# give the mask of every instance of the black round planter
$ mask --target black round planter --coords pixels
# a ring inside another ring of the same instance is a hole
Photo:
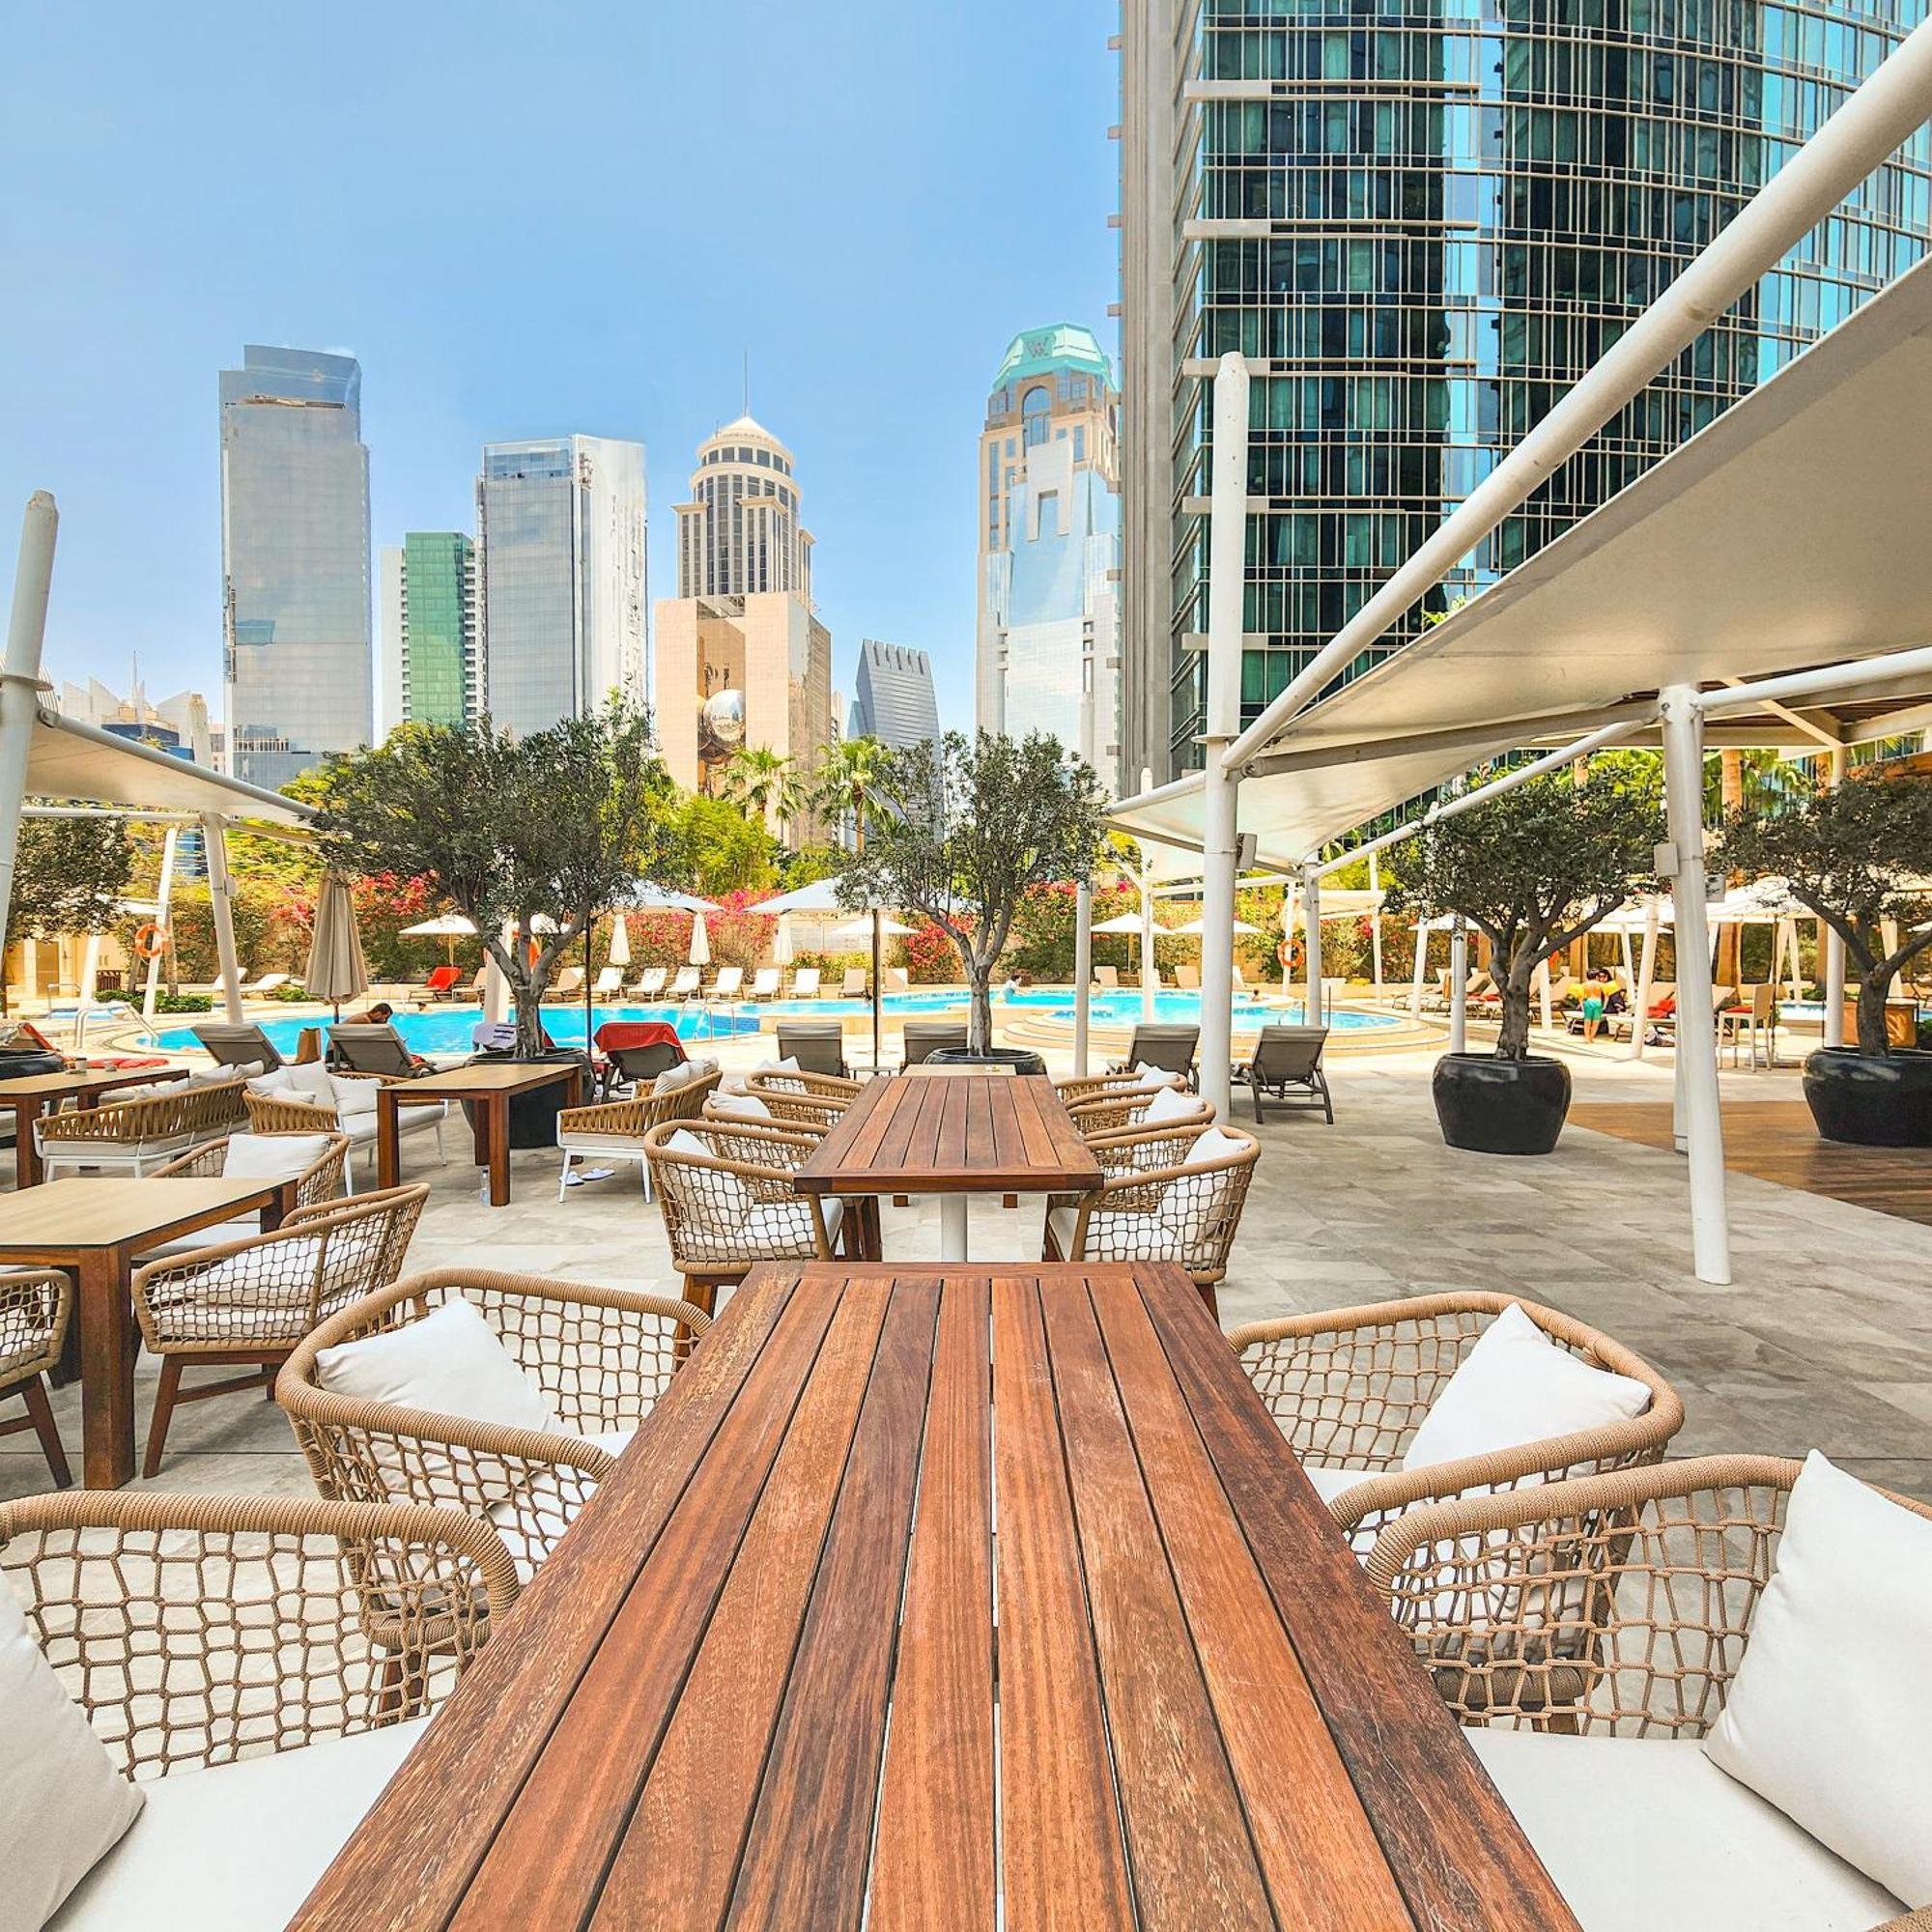
[[[1440,1127],[1447,1145],[1463,1150],[1509,1155],[1543,1155],[1554,1150],[1566,1117],[1572,1091],[1571,1071],[1561,1060],[1534,1056],[1519,1062],[1466,1053],[1445,1055],[1435,1066],[1431,1089]]]
[[[1867,1055],[1853,1047],[1826,1047],[1812,1052],[1804,1064],[1804,1092],[1821,1136],[1837,1142],[1881,1147],[1932,1147],[1932,1051],[1896,1050],[1884,1055]]]
[[[968,1047],[940,1047],[926,1055],[927,1064],[961,1065],[1009,1065],[1016,1076],[1043,1076],[1047,1069],[1041,1054],[1031,1050],[994,1046],[977,1051]]]
[[[508,1143],[514,1151],[556,1146],[556,1116],[568,1103],[568,1091],[561,1081],[511,1094],[508,1113]],[[511,1058],[526,1064],[576,1063],[585,1067],[585,1092],[589,1091],[590,1066],[586,1056],[580,1051],[559,1049],[525,1056],[510,1054],[479,1054],[474,1057],[479,1064],[491,1064]],[[471,1116],[470,1102],[464,1102],[466,1116]]]
[[[57,1052],[36,1047],[0,1049],[0,1078],[16,1078],[63,1071],[63,1057]]]

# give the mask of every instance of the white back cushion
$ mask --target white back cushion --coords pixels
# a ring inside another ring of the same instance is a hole
[[[1158,1084],[1178,1087],[1185,1085],[1181,1074],[1137,1062],[1130,1070],[1140,1085]]]
[[[459,1294],[419,1321],[318,1351],[318,1382],[329,1393],[468,1418],[504,1428],[555,1432],[560,1426],[546,1397],[504,1348],[473,1304]]]
[[[271,1134],[237,1133],[230,1136],[224,1152],[222,1174],[229,1178],[289,1179],[298,1176],[326,1152],[329,1137],[323,1134]]]
[[[342,1078],[331,1075],[329,1079],[329,1093],[324,1103],[333,1104],[339,1115],[346,1120],[352,1115],[374,1114],[382,1082],[374,1079]]]
[[[246,1077],[245,1084],[249,1092],[264,1095],[293,1092],[292,1068],[284,1066],[257,1072]]]
[[[770,1107],[756,1094],[748,1093],[717,1095],[712,1104],[716,1110],[749,1119],[769,1120],[773,1118]]]
[[[143,1793],[118,1772],[79,1708],[71,1700],[32,1634],[12,1589],[0,1581],[0,1932],[37,1932],[94,1864],[123,1836],[143,1807]]]
[[[1189,1145],[1182,1164],[1193,1167],[1239,1154],[1246,1151],[1246,1143],[1211,1124]]]
[[[721,1083],[721,1091],[728,1093],[743,1093],[747,1091],[747,1081],[749,1073],[777,1072],[795,1072],[799,1070],[798,1062],[793,1055],[777,1060],[761,1063],[748,1069],[726,1074]]]
[[[1648,1406],[1651,1390],[1641,1381],[1591,1367],[1552,1341],[1513,1302],[1484,1332],[1435,1398],[1402,1460],[1405,1470],[1486,1454],[1634,1418]]]
[[[1165,1086],[1149,1100],[1141,1115],[1141,1124],[1149,1126],[1159,1125],[1175,1119],[1195,1117],[1199,1111],[1199,1100],[1174,1086]]]
[[[1791,1494],[1771,1578],[1758,1603],[1747,1648],[1722,1713],[1703,1746],[1712,1760],[1912,1908],[1932,1905],[1932,1523],[1875,1492],[1813,1450]]]
[[[318,1061],[302,1065],[292,1065],[282,1069],[287,1075],[287,1091],[303,1095],[318,1103],[333,1106],[336,1101],[336,1080],[325,1064]]]
[[[658,1097],[675,1091],[692,1079],[692,1071],[689,1063],[679,1063],[664,1069],[654,1077],[650,1091],[651,1097]]]
[[[753,1205],[750,1193],[738,1175],[713,1168],[696,1179],[692,1191],[679,1197],[696,1216],[719,1232],[733,1229],[750,1213]],[[706,1159],[720,1158],[720,1151],[708,1141],[685,1130],[669,1136],[665,1145],[668,1151]]]

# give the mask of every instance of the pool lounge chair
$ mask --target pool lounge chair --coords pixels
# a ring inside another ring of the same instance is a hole
[[[584,973],[581,966],[566,966],[559,971],[548,989],[552,997],[560,998],[574,995],[582,991],[584,980]]]
[[[1195,1058],[1201,1028],[1192,1023],[1143,1023],[1135,1026],[1125,1057],[1108,1071],[1125,1074],[1142,1065],[1179,1076],[1191,1090],[1195,1085]]]
[[[1094,972],[1094,983],[1104,990],[1119,990],[1121,983],[1119,969],[1111,966],[1096,966]]]
[[[418,990],[430,999],[437,1001],[452,1001],[457,998],[461,989],[461,968],[451,963],[436,968],[427,976]]]
[[[1328,1124],[1333,1124],[1332,1100],[1321,1063],[1329,1028],[1269,1024],[1261,1029],[1251,1060],[1234,1069],[1233,1080],[1251,1089],[1257,1123],[1269,1112],[1321,1111]]]
[[[395,1028],[388,1023],[361,1024],[341,1023],[328,1029],[329,1044],[344,1070],[409,1079],[430,1070],[412,1054]]]
[[[888,994],[908,992],[910,988],[909,973],[904,967],[887,966],[882,969],[884,991]]]
[[[742,997],[744,973],[741,966],[732,965],[720,968],[710,989],[709,997],[720,1000],[736,999]]]
[[[1182,990],[1199,990],[1201,985],[1200,972],[1198,967],[1186,964],[1176,967],[1176,985]]]
[[[623,989],[623,974],[620,966],[607,965],[599,970],[592,987],[593,999],[616,999]]]
[[[778,1049],[780,1060],[792,1060],[803,1070],[846,1077],[847,1071],[842,1046],[842,1022],[837,1018],[781,1020],[777,1028]]]
[[[821,988],[821,969],[808,967],[797,970],[794,974],[791,988],[791,996],[798,999],[814,998],[819,996]]]
[[[668,977],[668,969],[662,966],[644,968],[629,989],[639,998],[651,1000],[662,998]]]
[[[219,1065],[228,1066],[254,1065],[264,1071],[272,1071],[287,1063],[258,1024],[215,1022],[194,1024],[189,1030]]]
[[[868,997],[869,991],[868,975],[865,968],[847,968],[843,974],[839,997],[849,999],[863,999]]]
[[[695,965],[688,964],[679,968],[675,977],[668,989],[668,997],[673,1000],[689,1000],[700,992],[700,969]]]
[[[775,966],[756,969],[750,996],[755,1000],[774,998],[780,994],[781,982],[781,970]]]
[[[903,1024],[903,1051],[902,1065],[909,1066],[924,1063],[937,1048],[964,1048],[968,1043],[968,1028],[965,1022],[945,1019],[908,1018]]]

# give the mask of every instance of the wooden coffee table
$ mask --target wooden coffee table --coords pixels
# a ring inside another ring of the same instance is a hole
[[[1085,1193],[1100,1185],[1102,1170],[1048,1080],[1035,1076],[975,1074],[926,1078],[879,1077],[867,1083],[792,1179],[798,1192],[838,1195],[938,1195],[941,1200],[941,1253],[946,1262],[968,1259],[967,1204],[971,1194]]]
[[[1574,1919],[1187,1280],[1176,1265],[1035,1265],[982,1272],[822,1264],[754,1269],[293,1921],[303,1932],[351,1926],[750,1928],[1037,1928],[1368,1932],[1576,1932]]]
[[[0,1197],[0,1264],[59,1266],[75,1276],[84,1435],[84,1483],[89,1488],[119,1488],[134,1472],[133,1367],[136,1342],[129,1283],[136,1257],[175,1237],[260,1208],[264,1230],[273,1229],[296,1205],[297,1179],[154,1177],[139,1179],[69,1177]]]
[[[582,1104],[584,1068],[580,1062],[478,1062],[419,1079],[386,1082],[378,1093],[378,1178],[381,1188],[394,1187],[400,1179],[399,1113],[401,1106],[460,1099],[472,1107],[474,1159],[477,1166],[488,1166],[489,1204],[497,1208],[510,1203],[509,1151],[509,1109],[512,1096],[559,1082],[567,1083],[566,1107]]]
[[[185,1080],[188,1069],[181,1066],[155,1066],[129,1069],[88,1069],[76,1072],[45,1073],[0,1080],[0,1106],[11,1106],[14,1117],[16,1187],[25,1188],[43,1183],[43,1170],[36,1144],[35,1122],[70,1096],[84,1110],[96,1106],[101,1094],[110,1090]]]

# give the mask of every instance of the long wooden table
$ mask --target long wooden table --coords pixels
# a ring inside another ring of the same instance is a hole
[[[514,1095],[560,1082],[567,1083],[566,1106],[582,1105],[583,1067],[581,1062],[477,1062],[418,1079],[385,1083],[378,1092],[378,1186],[392,1187],[400,1180],[399,1112],[401,1106],[458,1100],[470,1104],[475,1165],[487,1166],[490,1206],[500,1207],[510,1203],[509,1151],[509,1108]]]
[[[15,1184],[19,1189],[39,1185],[43,1179],[43,1169],[36,1142],[35,1123],[64,1100],[71,1097],[82,1110],[95,1107],[103,1093],[118,1089],[177,1081],[186,1078],[185,1066],[160,1066],[128,1068],[98,1068],[21,1076],[0,1081],[0,1106],[11,1107],[14,1115]]]
[[[119,1488],[134,1471],[133,1367],[136,1343],[129,1281],[136,1258],[175,1237],[260,1209],[264,1229],[273,1229],[296,1205],[296,1179],[151,1177],[140,1179],[68,1177],[0,1197],[0,1264],[57,1266],[74,1275],[82,1397],[85,1486],[89,1488]]]
[[[968,1260],[967,1203],[971,1194],[1083,1193],[1099,1186],[1102,1177],[1096,1158],[1047,1079],[958,1073],[922,1079],[877,1078],[867,1083],[792,1179],[797,1191],[838,1195],[939,1195],[941,1202],[941,1256],[947,1263]]]
[[[1301,1928],[1520,1932],[1576,1924],[1312,1490],[1184,1274],[1171,1264],[925,1272],[831,1263],[754,1269],[293,1922],[298,1928]]]

